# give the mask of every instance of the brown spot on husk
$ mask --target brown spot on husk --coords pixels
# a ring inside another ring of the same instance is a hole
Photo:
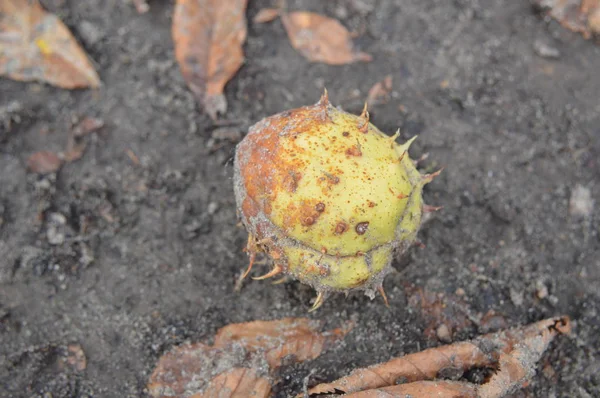
[[[301,223],[302,223],[303,226],[309,226],[313,224],[314,224],[315,221],[313,217],[307,216],[309,217],[304,218]]]
[[[302,176],[298,173],[294,171],[290,171],[288,176],[284,179],[283,183],[285,188],[288,192],[293,193],[295,192],[298,186],[298,183],[301,177]]]
[[[270,207],[282,189],[292,193],[296,191],[301,175],[300,171],[306,166],[300,158],[304,156],[289,156],[290,149],[284,150],[282,144],[284,140],[289,143],[292,136],[297,136],[312,130],[317,126],[325,122],[325,116],[319,107],[317,112],[314,105],[300,108],[269,117],[253,126],[247,136],[239,145],[236,155],[243,185],[247,196],[266,214],[270,213]],[[292,150],[299,155],[308,150],[292,144]],[[251,210],[248,205],[242,208],[245,217],[252,216],[250,213],[246,215],[246,209]],[[338,183],[339,178],[335,177]],[[314,202],[312,206],[314,211]]]
[[[341,234],[347,231],[348,229],[348,224],[347,224],[344,222],[340,222],[336,225],[335,232],[337,234]]]
[[[358,223],[355,228],[357,234],[362,235],[366,232],[368,228],[369,222],[360,222],[362,223]]]
[[[349,156],[354,156],[358,157],[362,156],[362,153],[360,149],[356,146],[351,146],[353,147],[348,148],[345,153]]]
[[[259,209],[257,205],[253,200],[248,197],[246,197],[243,202],[242,205],[242,211],[247,218],[251,217],[255,217],[259,214]]]

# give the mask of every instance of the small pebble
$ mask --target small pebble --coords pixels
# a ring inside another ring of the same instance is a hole
[[[93,46],[103,39],[105,35],[96,25],[86,20],[84,20],[79,23],[77,27],[77,31],[79,35],[83,41],[87,46]]]
[[[533,45],[534,50],[537,55],[543,58],[556,59],[560,57],[560,53],[558,49],[547,44],[539,40],[536,40]]]
[[[522,291],[511,288],[509,294],[510,294],[510,298],[512,302],[516,307],[521,307],[519,306],[523,305],[524,300],[524,296]]]
[[[59,213],[52,213],[49,218],[48,227],[46,233],[48,241],[51,245],[60,245],[65,242],[65,238],[64,227],[66,223],[66,217]]]
[[[594,205],[594,201],[592,197],[590,189],[578,184],[572,191],[569,206],[569,211],[572,216],[587,218],[592,214],[593,209]]]
[[[219,208],[219,204],[216,202],[210,202],[207,207],[207,212],[209,215],[213,215]]]
[[[547,286],[545,285],[543,281],[539,280],[536,283],[536,294],[537,298],[541,299],[545,299],[548,295],[549,294]]]
[[[436,334],[439,340],[445,343],[449,343],[452,342],[452,338],[448,326],[445,324],[441,324],[436,330]]]

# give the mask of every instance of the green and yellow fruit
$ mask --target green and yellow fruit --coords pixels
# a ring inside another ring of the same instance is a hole
[[[250,264],[243,277],[250,273],[257,252],[266,252],[273,261],[273,270],[256,280],[281,274],[292,277],[313,287],[318,294],[312,309],[319,308],[328,292],[362,290],[372,298],[377,290],[387,302],[382,286],[383,279],[390,271],[394,254],[403,253],[415,242],[423,211],[433,209],[422,202],[422,188],[440,172],[421,176],[407,152],[413,139],[401,145],[394,143],[398,135],[387,136],[370,123],[366,107],[359,117],[332,107],[325,93],[317,104],[288,111],[266,118],[254,125],[236,150],[234,170],[235,193],[239,214],[249,233],[247,251],[250,257]]]

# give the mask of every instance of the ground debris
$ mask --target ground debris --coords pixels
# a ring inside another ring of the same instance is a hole
[[[317,358],[327,347],[343,338],[351,329],[351,325],[325,332],[319,332],[322,326],[320,322],[304,318],[286,318],[275,321],[258,321],[227,325],[218,331],[212,347],[201,343],[187,344],[175,348],[161,357],[149,380],[148,389],[153,397],[191,396],[198,397],[218,396],[223,398],[249,396],[268,397],[271,389],[270,378],[273,371],[284,364]]]
[[[357,52],[354,48],[350,32],[337,20],[316,13],[301,11],[282,14],[282,20],[292,46],[306,58],[313,62],[320,62],[332,65],[341,65],[361,61],[368,62],[372,61],[371,55],[363,52]]]
[[[568,29],[582,34],[588,40],[593,34],[600,35],[600,0],[532,0],[535,6],[546,12],[563,26]]]
[[[83,137],[102,128],[104,126],[104,122],[100,119],[89,117],[85,117],[72,128],[69,134],[65,151],[63,155],[65,162],[71,162],[76,161],[82,157],[85,151],[87,144]]]
[[[148,12],[150,8],[149,5],[146,0],[132,0],[133,4],[136,9],[137,12],[141,14],[146,13]]]
[[[350,397],[379,397],[382,392],[386,396],[399,397],[408,394],[415,398],[432,396],[497,398],[506,396],[521,387],[523,383],[535,373],[536,364],[554,337],[560,334],[569,334],[571,330],[569,317],[555,317],[522,327],[510,329],[492,334],[488,334],[467,342],[461,342],[429,349],[416,353],[393,359],[385,363],[353,371],[350,375],[330,383],[320,384],[308,391],[310,396],[329,393],[346,394]],[[497,369],[489,381],[481,385],[460,382],[434,381],[443,370],[450,367],[465,371],[472,368],[492,367]]]
[[[374,104],[380,102],[384,103],[388,101],[390,97],[392,89],[392,85],[393,81],[392,79],[392,75],[387,75],[384,79],[378,82],[372,86],[368,93],[367,100],[368,104]]]
[[[223,94],[224,86],[236,73],[243,63],[244,55],[242,47],[247,35],[247,29],[245,13],[248,0],[178,0],[175,7],[172,28],[172,34],[175,45],[175,55],[186,83],[206,112],[213,120],[217,119],[218,114],[224,114],[227,109],[227,103]]]
[[[405,286],[408,299],[408,305],[413,308],[420,310],[422,316],[427,323],[424,334],[428,339],[434,339],[436,338],[445,343],[451,342],[454,334],[467,329],[473,325],[475,320],[469,315],[469,311],[465,302],[460,297],[449,294],[439,293],[434,292],[413,286]]]
[[[70,366],[76,371],[80,372],[86,369],[87,365],[87,359],[81,345],[77,344],[69,344],[67,347],[67,354],[64,360],[66,365]]]
[[[104,127],[104,122],[100,119],[89,117],[85,117],[70,129],[68,136],[65,151],[60,153],[44,150],[33,153],[27,160],[27,166],[29,171],[38,174],[47,174],[57,172],[63,164],[73,162],[80,159],[83,155],[87,145],[83,137]]]
[[[63,163],[63,161],[58,155],[53,152],[49,151],[38,151],[29,156],[27,160],[27,166],[28,170],[34,173],[39,174],[47,174],[55,172],[59,170]]]
[[[15,80],[28,81],[38,80],[43,81],[62,88],[70,89],[90,87],[95,88],[100,86],[100,80],[86,54],[76,41],[66,26],[54,15],[43,10],[37,0],[0,0],[0,61],[0,75],[5,75]]]

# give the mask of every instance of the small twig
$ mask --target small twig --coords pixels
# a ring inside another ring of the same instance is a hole
[[[311,376],[314,375],[315,371],[315,369],[311,369],[309,373],[304,377],[303,382],[303,398],[309,398],[308,386]]]

